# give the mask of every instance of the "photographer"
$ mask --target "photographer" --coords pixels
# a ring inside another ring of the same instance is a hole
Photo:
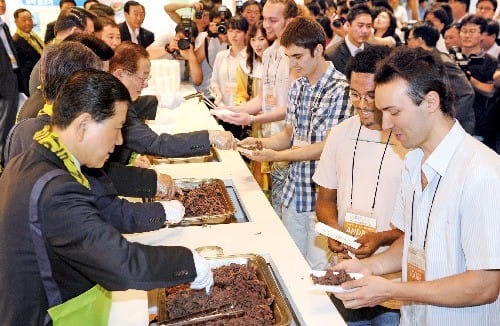
[[[184,60],[184,65],[181,65],[181,81],[190,81],[199,86],[203,81],[203,73],[194,51],[194,41],[198,35],[198,31],[195,23],[189,19],[183,18],[181,23],[176,26],[175,30],[176,34],[170,43],[166,47],[166,51],[170,54],[168,59],[180,60]]]
[[[227,33],[218,33],[218,26],[225,26],[226,22],[232,17],[231,11],[224,6],[218,5],[213,6],[209,16],[210,22],[206,31],[200,33],[196,41],[195,53],[199,63],[203,72],[203,80],[202,84],[195,88],[199,91],[203,91],[206,96],[210,97],[210,83],[212,76],[213,68],[216,56],[219,52],[228,48],[228,38]]]
[[[210,22],[209,16],[213,5],[208,1],[201,1],[194,3],[172,3],[164,5],[164,10],[168,15],[176,24],[180,24],[184,15],[181,16],[177,11],[181,9],[191,8],[191,18],[196,25],[198,31],[201,32],[206,30]]]
[[[470,15],[463,20],[460,32],[460,36],[462,47],[461,52],[457,53],[455,56],[457,62],[470,78],[470,81],[474,88],[475,92],[474,108],[476,121],[476,134],[483,138],[482,142],[493,149],[495,146],[495,135],[496,129],[494,116],[495,112],[494,101],[495,88],[493,82],[493,75],[498,69],[498,60],[484,52],[481,48],[481,41],[487,25],[487,20],[477,15]]]

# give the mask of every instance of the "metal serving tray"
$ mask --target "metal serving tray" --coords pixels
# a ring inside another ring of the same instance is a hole
[[[190,157],[180,157],[172,158],[156,156],[151,155],[147,155],[148,158],[153,165],[162,164],[167,164],[190,163],[199,163],[210,162],[214,160],[214,159],[218,161],[218,157],[216,152],[214,148],[212,147],[207,155],[194,156]]]
[[[241,255],[232,255],[224,256],[206,257],[212,269],[215,268],[233,263],[239,264],[254,268],[256,271],[258,279],[262,281],[266,284],[268,295],[274,298],[271,308],[273,312],[275,320],[275,325],[290,325],[292,321],[292,313],[281,291],[272,274],[270,267],[262,256],[254,254],[243,254]],[[168,313],[166,310],[166,294],[164,289],[159,289],[157,301],[158,309],[158,317],[159,325],[165,325],[169,321]]]
[[[222,194],[225,210],[222,214],[212,215],[207,215],[191,217],[184,217],[180,223],[166,225],[180,225],[185,226],[192,225],[215,224],[219,224],[228,222],[233,215],[234,215],[236,211],[231,199],[228,193],[225,185],[222,179],[214,179],[210,178],[202,179],[186,178],[184,179],[175,179],[174,181],[178,187],[182,190],[186,190],[193,189],[198,187],[204,183],[208,183],[212,182],[216,184]]]

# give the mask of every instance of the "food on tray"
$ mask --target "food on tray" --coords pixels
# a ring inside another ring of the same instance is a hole
[[[221,188],[214,182],[201,183],[198,187],[191,189],[183,189],[183,195],[176,198],[181,201],[185,208],[185,217],[211,216],[223,214],[227,211],[224,202],[224,196],[221,191]]]
[[[165,289],[166,293],[166,307],[169,320],[189,316],[199,315],[200,312],[207,311],[211,309],[221,312],[229,312],[237,310],[242,310],[246,313],[240,316],[221,316],[221,319],[204,322],[203,325],[273,325],[275,321],[271,306],[273,302],[273,297],[268,294],[265,282],[258,279],[256,272],[252,267],[235,263],[231,263],[230,265],[218,267],[213,270],[214,274],[214,287],[208,296],[204,290],[194,290],[184,287],[178,287]]]
[[[324,276],[316,276],[312,274],[311,273],[311,278],[314,284],[327,285],[339,285],[345,282],[349,281],[354,280],[345,270],[341,270],[337,273],[335,273],[331,270],[327,270]]]

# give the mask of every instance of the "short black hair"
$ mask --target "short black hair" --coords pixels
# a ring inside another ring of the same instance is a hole
[[[64,129],[70,125],[75,119],[83,113],[89,113],[96,122],[103,121],[112,117],[115,115],[115,102],[120,101],[131,102],[129,93],[127,89],[116,77],[109,73],[100,70],[90,69],[84,69],[76,72],[67,79],[63,84],[54,102],[53,110],[53,114],[51,118],[51,124]]]
[[[62,8],[63,4],[66,3],[71,3],[76,7],[77,5],[75,1],[73,0],[60,0],[59,5],[60,8]]]
[[[480,31],[481,33],[485,32],[486,28],[488,23],[486,19],[481,17],[477,15],[467,15],[462,21],[462,27],[468,24],[472,24],[477,25],[480,27]]]
[[[440,37],[439,31],[430,22],[424,21],[420,21],[415,24],[411,30],[413,31],[413,37],[417,38],[421,38],[427,46],[431,47],[435,47]]]
[[[125,11],[128,15],[131,6],[141,6],[144,11],[145,9],[145,7],[143,5],[136,1],[127,1],[124,5],[124,13]]]
[[[488,19],[487,21],[487,25],[485,31],[486,34],[489,35],[495,35],[495,39],[497,39],[499,34],[500,27],[498,21],[497,21],[494,19]]]
[[[411,49],[407,47],[398,47],[393,50],[391,54],[378,65],[375,74],[375,81],[376,85],[389,83],[398,79],[404,80],[408,85],[406,92],[415,105],[420,105],[424,99],[425,95],[432,91],[438,92],[440,99],[440,106],[442,113],[453,118],[454,114],[454,95],[452,90],[442,61],[438,54],[419,48]]]
[[[84,12],[88,12],[81,8],[73,7],[66,10],[61,11],[58,17],[54,26],[54,32],[56,35],[61,31],[75,27],[83,31],[87,25],[87,19],[89,16]]]
[[[16,10],[15,10],[13,14],[15,20],[16,19],[17,19],[21,13],[26,12],[30,13],[31,16],[31,12],[27,9],[25,8],[20,8]]]
[[[314,50],[318,44],[322,45],[324,51],[326,44],[326,34],[321,26],[313,17],[297,16],[290,21],[290,22],[286,27],[280,39],[280,44],[285,47],[295,45],[309,49],[312,56],[314,54]]]
[[[432,13],[435,18],[436,18],[442,23],[446,26],[450,24],[454,21],[453,20],[451,13],[451,7],[446,3],[434,3],[431,7],[426,13],[425,15]]]
[[[469,10],[470,4],[470,0],[455,0],[453,1],[458,2],[466,5],[466,12],[470,11]]]
[[[90,6],[89,10],[96,14],[97,16],[102,17],[114,17],[115,13],[112,7],[109,6],[104,4],[99,3],[95,3]]]
[[[234,29],[246,32],[248,31],[249,27],[248,21],[242,16],[238,15],[231,17],[228,22],[228,29]]]
[[[371,10],[367,5],[363,4],[359,4],[350,8],[347,14],[347,22],[352,23],[357,17],[358,16],[363,14],[370,15],[371,18],[372,12]]]
[[[74,33],[65,38],[63,42],[69,41],[73,41],[81,43],[86,46],[96,54],[101,60],[106,61],[110,60],[114,56],[114,52],[110,46],[109,46],[102,40],[93,35],[85,33]]]
[[[349,60],[347,64],[345,73],[347,80],[350,80],[352,72],[363,73],[375,74],[376,69],[376,65],[385,58],[391,53],[391,49],[387,46],[373,45],[374,46],[367,47]]]
[[[42,93],[46,101],[53,101],[64,80],[65,80],[76,71],[85,68],[102,69],[102,60],[87,47],[79,42],[67,41],[59,44],[49,45],[45,47],[40,60],[40,76],[42,88]]]

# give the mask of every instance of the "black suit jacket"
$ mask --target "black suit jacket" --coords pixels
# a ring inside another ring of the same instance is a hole
[[[96,208],[94,195],[71,176],[66,173],[53,179],[44,187],[37,205],[33,208],[38,213],[41,225],[42,234],[50,263],[52,277],[60,290],[63,302],[89,289],[97,283],[109,290],[141,289],[146,290],[172,286],[193,281],[197,275],[191,251],[187,248],[176,246],[149,246],[129,242],[122,237],[119,226],[114,224]],[[64,164],[51,151],[34,142],[28,151],[12,160],[4,171],[0,185],[0,222],[0,249],[0,283],[2,287],[0,294],[0,325],[42,325],[48,306],[32,239],[29,219],[33,211],[29,209],[30,197],[35,182],[43,175],[56,169],[66,170]],[[115,221],[123,226],[128,221]]]
[[[155,40],[154,33],[148,30],[141,27],[139,31],[138,40],[138,44],[145,48],[152,44]],[[119,28],[121,36],[121,40],[124,41],[131,41],[131,36],[127,25],[126,22],[122,22],[124,23],[119,24]]]
[[[55,31],[54,29],[56,21],[52,21],[46,25],[46,31],[44,37],[44,43],[47,44],[52,40],[55,38]]]
[[[19,60],[20,77],[19,86],[20,84],[19,90],[25,94],[29,97],[29,81],[31,72],[33,68],[40,58],[41,57],[39,53],[23,38],[16,34],[13,37],[14,46],[15,46]]]
[[[332,61],[336,69],[344,74],[345,74],[346,67],[348,60],[352,57],[344,39],[342,41],[327,49],[325,53],[325,57],[327,61]]]
[[[14,124],[17,111],[18,101],[18,77],[16,72],[14,71],[9,57],[2,41],[0,39],[0,165],[3,165],[3,147],[9,131]],[[14,52],[17,62],[19,62],[9,29],[7,25],[5,25],[5,33],[11,49]]]

